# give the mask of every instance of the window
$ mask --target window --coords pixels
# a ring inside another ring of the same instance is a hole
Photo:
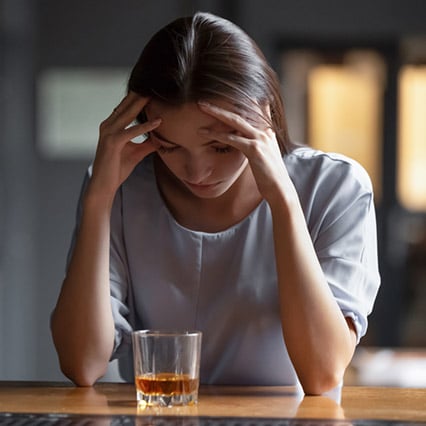
[[[94,154],[98,138],[99,125],[111,112],[125,94],[129,70],[118,68],[56,68],[44,71],[39,77],[37,87],[38,115],[37,120],[38,136],[37,141],[39,150],[44,157],[57,159],[62,158],[91,158]]]
[[[371,177],[376,195],[376,199],[380,199],[383,132],[383,95],[386,79],[386,69],[384,60],[380,54],[370,49],[349,49],[333,54],[325,53],[320,50],[301,50],[288,51],[283,57],[283,74],[284,94],[287,110],[290,135],[322,151],[340,153],[356,160],[363,165]]]

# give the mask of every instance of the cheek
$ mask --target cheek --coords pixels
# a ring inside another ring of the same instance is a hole
[[[229,154],[225,154],[218,162],[218,167],[226,173],[231,175],[239,171],[244,164],[245,164],[247,160],[245,156],[241,152],[237,151],[237,152]]]
[[[175,158],[176,156],[172,154],[162,154],[158,153],[159,156],[163,162],[169,169],[174,170],[176,169],[179,163]]]
[[[163,153],[157,152],[157,153],[163,162],[168,168],[172,173],[179,177],[182,173],[185,167],[185,160],[180,152],[161,154]]]

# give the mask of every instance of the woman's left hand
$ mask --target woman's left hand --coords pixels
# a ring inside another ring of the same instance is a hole
[[[260,122],[253,125],[237,113],[206,102],[200,102],[199,107],[205,113],[214,117],[231,129],[230,131],[215,131],[211,129],[200,129],[199,133],[205,137],[215,140],[239,150],[247,157],[259,190],[262,195],[269,203],[273,202],[275,197],[282,195],[285,187],[293,187],[284,164],[275,133],[263,117],[264,113],[259,109]]]

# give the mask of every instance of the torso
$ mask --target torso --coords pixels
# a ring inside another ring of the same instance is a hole
[[[126,378],[132,380],[130,332],[137,328],[176,329],[200,329],[203,333],[203,352],[201,364],[202,383],[212,384],[283,385],[296,383],[297,379],[283,340],[278,293],[271,212],[265,199],[258,204],[248,175],[213,203],[199,203],[165,173],[154,169],[153,156],[142,162],[123,185],[115,201],[111,217],[111,298],[116,329],[116,356],[129,355],[129,359],[123,358],[120,364],[128,368]],[[317,244],[319,259],[336,300],[345,315],[358,319],[357,328],[361,337],[367,324],[365,315],[371,308],[379,281],[374,240],[375,225],[370,183],[364,171],[343,159],[305,149],[286,156],[286,166],[298,192],[312,239]],[[350,229],[350,243],[339,235]],[[342,259],[335,253],[346,253]]]

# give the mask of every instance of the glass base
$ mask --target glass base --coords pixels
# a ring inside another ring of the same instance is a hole
[[[192,405],[197,404],[198,400],[198,392],[183,394],[164,395],[160,394],[149,394],[143,393],[137,390],[137,399],[138,403],[146,404],[148,406],[157,406],[166,407],[179,406]]]

